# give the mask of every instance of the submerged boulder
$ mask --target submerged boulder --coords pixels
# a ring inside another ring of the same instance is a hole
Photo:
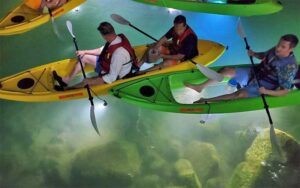
[[[141,164],[140,157],[136,148],[135,144],[125,141],[115,141],[103,146],[99,146],[83,151],[78,154],[73,162],[71,177],[72,186],[77,187],[128,187],[132,184],[132,179],[139,173]]]
[[[185,159],[179,159],[175,164],[175,168],[178,174],[178,175],[182,181],[185,186],[191,188],[202,188],[202,186],[201,182],[200,182],[198,177],[191,164],[190,161],[189,161]]]
[[[196,141],[193,141],[189,143],[185,149],[184,156],[184,158],[188,159],[191,163],[193,167],[193,168],[202,182],[206,182],[208,178],[209,179],[218,175],[219,171],[219,161],[220,161],[216,150],[213,144]]]
[[[300,152],[300,148],[299,144],[295,141],[293,137],[279,130],[276,130],[276,135],[281,151],[283,157],[279,157],[272,150],[272,146],[270,140],[270,133],[268,128],[256,137],[256,138],[249,149],[247,151],[245,157],[245,161],[239,164],[235,170],[231,178],[229,187],[234,188],[268,187],[300,187],[300,183],[298,180],[300,177],[300,167],[299,163]]]

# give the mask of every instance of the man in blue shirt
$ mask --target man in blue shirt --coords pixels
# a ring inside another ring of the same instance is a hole
[[[240,89],[233,93],[225,95],[215,97],[211,98],[203,98],[193,103],[199,103],[238,99],[243,98],[252,97],[256,97],[262,94],[273,96],[281,96],[286,95],[293,86],[293,81],[295,76],[298,69],[297,62],[295,58],[293,53],[293,49],[297,46],[298,42],[298,38],[292,34],[288,34],[281,37],[277,45],[269,50],[265,52],[257,53],[250,50],[248,51],[248,55],[262,60],[260,64],[255,67],[254,70],[251,68],[225,68],[220,71],[220,75],[221,74],[237,81],[241,87]],[[209,78],[206,82],[196,85],[186,83],[185,85],[190,88],[200,92],[206,87],[216,82],[215,80],[210,80]],[[254,76],[253,70],[256,74],[261,87],[259,88],[256,80]]]

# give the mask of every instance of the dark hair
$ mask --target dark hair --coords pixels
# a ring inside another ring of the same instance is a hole
[[[184,23],[182,24],[186,25],[186,19],[183,15],[180,15],[176,16],[174,20],[174,24],[179,24]]]
[[[290,47],[293,48],[297,46],[299,40],[298,39],[296,35],[291,34],[287,34],[283,36],[282,35],[281,39],[286,41],[290,42]]]
[[[110,23],[106,22],[104,22],[100,23],[100,24],[97,29],[98,29],[98,30],[102,35],[113,34],[115,33],[115,31],[113,27]]]

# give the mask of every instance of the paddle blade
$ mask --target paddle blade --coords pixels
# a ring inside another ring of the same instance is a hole
[[[119,15],[115,14],[111,14],[111,18],[116,22],[123,25],[130,25],[130,22],[126,20],[126,19]]]
[[[74,39],[75,37],[74,33],[73,35],[72,22],[68,20],[66,21],[66,25],[67,27],[69,32]]]
[[[279,161],[283,161],[285,160],[281,150],[281,148],[276,135],[274,127],[271,123],[270,125],[270,140],[272,148],[273,154],[275,154],[275,156]]]
[[[237,27],[237,31],[240,37],[242,38],[246,38],[246,36],[242,23],[240,17],[238,20]]]
[[[90,118],[93,126],[98,135],[100,136],[100,133],[97,126],[95,115],[94,109],[94,105],[91,105],[90,110]]]
[[[219,82],[223,81],[224,77],[224,76],[211,69],[200,64],[196,64],[196,66],[202,74],[206,76],[207,78],[218,81]]]

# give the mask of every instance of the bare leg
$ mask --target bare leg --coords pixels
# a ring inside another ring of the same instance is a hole
[[[98,85],[102,85],[105,84],[105,83],[102,77],[98,77],[98,76],[96,77],[88,78],[81,82],[73,86],[66,88],[66,89],[70,90],[68,89],[73,89],[82,88],[86,86],[88,84],[90,86]]]
[[[175,65],[174,61],[177,61],[175,60],[167,60],[169,59],[165,60],[161,63],[147,69],[142,71],[138,72],[138,74],[142,74],[147,72],[157,70],[168,67]]]
[[[215,102],[228,100],[232,100],[237,99],[246,98],[248,97],[248,93],[244,90],[239,90],[233,93],[219,96],[211,98],[202,98],[199,100],[194,102],[194,103],[198,103],[202,104],[200,103],[211,102]]]
[[[208,86],[213,84],[217,82],[217,81],[210,79],[208,79],[208,80],[200,84],[191,84],[187,82],[184,83],[185,86],[194,90],[198,92],[200,92],[205,88]],[[233,68],[225,68],[221,70],[220,69],[219,73],[226,77],[227,77],[231,78],[235,76],[236,72],[237,71]]]
[[[84,68],[86,64],[89,64],[93,66],[94,67],[96,67],[96,64],[97,56],[91,55],[85,55],[81,58],[82,64],[83,62],[83,66]],[[80,62],[77,62],[75,66],[70,75],[63,78],[62,78],[65,83],[67,83],[75,77],[81,70]]]

